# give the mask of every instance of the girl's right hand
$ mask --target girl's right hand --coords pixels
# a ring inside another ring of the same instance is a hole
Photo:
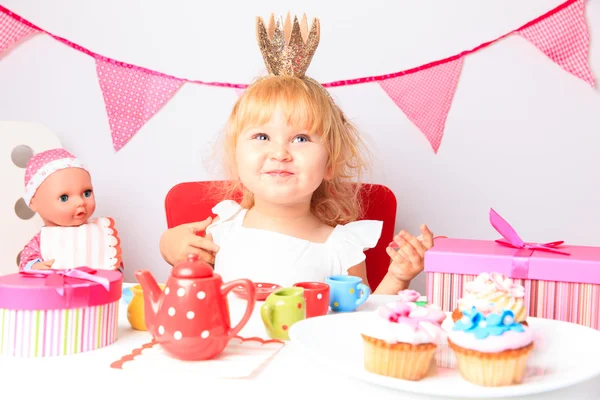
[[[195,255],[201,260],[214,265],[215,255],[220,248],[214,243],[210,234],[202,236],[207,228],[212,222],[212,218],[210,217],[203,221],[179,225],[164,232],[160,241],[160,251],[165,261],[172,265],[182,261],[188,259],[191,254]]]

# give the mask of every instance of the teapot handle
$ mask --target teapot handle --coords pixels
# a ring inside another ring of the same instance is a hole
[[[234,288],[238,286],[242,286],[246,289],[247,293],[247,303],[245,312],[242,318],[238,324],[234,327],[229,330],[229,336],[235,336],[245,325],[248,321],[252,314],[254,308],[255,302],[255,287],[253,282],[247,279],[240,279],[238,280],[232,281],[225,284],[221,287],[221,294],[224,298]]]

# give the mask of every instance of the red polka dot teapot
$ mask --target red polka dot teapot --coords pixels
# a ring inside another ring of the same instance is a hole
[[[146,270],[136,270],[135,275],[143,289],[145,308],[145,320],[148,330],[165,351],[175,358],[186,360],[204,360],[212,358],[221,353],[228,343],[244,326],[248,321],[255,305],[254,286],[250,280],[244,279],[237,280],[224,284],[220,275],[214,273],[209,264],[192,257],[175,265],[172,270],[163,292],[150,272]],[[243,286],[249,293],[246,310],[241,320],[235,327],[231,327],[227,295],[233,288]]]

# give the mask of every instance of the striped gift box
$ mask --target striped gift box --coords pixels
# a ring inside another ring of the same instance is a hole
[[[518,279],[514,279],[514,282],[523,285],[525,289],[524,305],[528,311],[528,316],[552,319],[575,323],[591,327],[600,330],[600,285],[596,284]],[[469,275],[431,272],[427,274],[427,295],[430,302],[439,306],[445,311],[453,311],[457,306],[458,300],[462,295],[466,283],[475,279],[477,275]]]
[[[109,304],[91,307],[67,309],[41,310],[20,310],[0,309],[0,354],[23,357],[33,357],[62,356],[97,349],[113,343],[117,339],[118,301]]]
[[[0,276],[0,355],[23,357],[37,357],[62,356],[94,350],[110,345],[117,340],[118,310],[123,278],[119,271],[99,270],[87,270],[90,272],[54,271],[37,272],[33,271]],[[50,284],[47,280],[50,275],[62,282]]]
[[[493,241],[440,238],[436,240],[435,246],[425,254],[425,271],[427,275],[427,297],[430,302],[439,306],[445,311],[453,311],[462,295],[466,283],[475,279],[477,275],[483,272],[498,272],[510,277],[517,283],[523,285],[525,292],[524,302],[529,316],[566,321],[600,329],[600,248],[581,246],[561,246],[560,249],[567,254],[562,254],[533,250],[516,249],[501,245]]]

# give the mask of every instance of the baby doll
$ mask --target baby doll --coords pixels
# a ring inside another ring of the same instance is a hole
[[[32,157],[28,163],[25,174],[25,190],[23,198],[32,211],[38,213],[44,224],[40,232],[31,239],[21,252],[19,269],[65,269],[83,266],[99,269],[122,269],[121,252],[117,232],[114,228],[114,220],[105,217],[90,220],[96,206],[90,174],[79,160],[64,149],[57,148],[42,152]]]

